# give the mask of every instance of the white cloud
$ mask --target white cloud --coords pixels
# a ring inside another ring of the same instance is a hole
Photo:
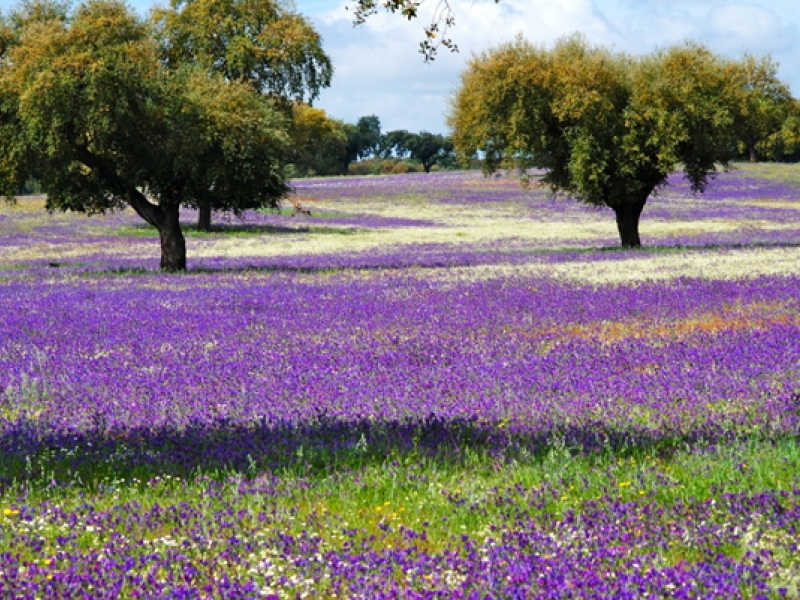
[[[797,41],[797,26],[784,25],[773,11],[762,7],[749,5],[729,5],[715,8],[709,16],[710,39],[719,47],[734,51],[746,49],[753,52],[762,52],[777,53],[792,47]]]

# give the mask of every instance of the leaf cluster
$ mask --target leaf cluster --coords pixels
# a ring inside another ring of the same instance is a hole
[[[321,37],[314,29],[307,19],[279,0],[171,0],[169,7],[155,9],[151,15],[158,35],[160,57],[171,69],[187,64],[195,64],[206,70],[220,73],[226,80],[246,82],[255,89],[279,101],[313,101],[322,89],[329,86],[333,72],[331,61],[323,49]]]
[[[778,64],[768,56],[758,56],[746,53],[740,62],[740,73],[742,89],[742,113],[737,127],[739,152],[754,161],[764,158],[778,160],[796,150],[795,133],[795,123],[800,112],[800,105],[792,96],[788,85],[780,80],[777,75]]]
[[[160,119],[155,106],[162,91],[161,70],[147,26],[133,17],[122,3],[90,2],[79,7],[68,18],[60,11],[43,9],[42,4],[32,4],[11,16],[16,39],[6,52],[0,65],[0,96],[2,103],[0,133],[6,142],[0,161],[0,193],[10,198],[31,172],[38,172],[48,193],[48,206],[94,213],[118,207],[124,202],[127,181],[140,179],[142,172],[141,157],[150,145],[148,129]],[[114,166],[100,164],[106,157],[114,157]],[[85,162],[89,156],[97,158],[91,166]]]
[[[164,151],[156,169],[160,177],[148,188],[158,197],[168,197],[173,190],[179,190],[184,204],[194,207],[206,202],[218,210],[224,210],[239,214],[245,210],[276,205],[290,191],[285,181],[283,166],[287,160],[290,143],[287,119],[247,85],[240,82],[227,82],[219,75],[188,67],[168,75],[173,89],[182,89],[183,99],[173,105],[166,134],[158,147]]]
[[[379,150],[382,138],[381,125],[379,117],[375,115],[367,115],[359,118],[356,124],[346,124],[347,144],[347,148],[346,159],[348,163],[371,156]]]
[[[348,144],[347,125],[341,121],[331,118],[322,110],[303,103],[297,102],[292,105],[292,114],[290,130],[291,142],[291,152],[290,161],[294,175],[302,176],[315,175],[331,175],[346,174],[347,170],[346,158]]]

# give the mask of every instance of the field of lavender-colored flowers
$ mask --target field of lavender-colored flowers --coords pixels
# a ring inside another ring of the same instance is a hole
[[[43,213],[41,197],[0,208],[0,597],[21,598],[331,598],[796,598],[800,592],[800,176],[795,166],[747,166],[715,179],[705,195],[694,197],[678,176],[642,215],[643,251],[619,251],[612,216],[504,178],[486,180],[472,172],[297,181],[297,194],[313,216],[250,212],[243,221],[222,218],[211,235],[188,229],[189,273],[158,274],[158,237],[130,211],[99,217]]]

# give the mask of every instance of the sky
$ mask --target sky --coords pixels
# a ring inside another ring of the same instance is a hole
[[[448,133],[446,122],[448,100],[458,85],[459,76],[470,56],[514,38],[519,33],[532,42],[549,45],[561,36],[581,31],[589,41],[634,54],[642,54],[688,39],[703,43],[716,52],[735,57],[746,51],[758,54],[769,54],[780,64],[779,77],[790,85],[794,96],[800,97],[800,2],[793,0],[503,0],[449,0],[457,22],[448,35],[459,47],[458,54],[442,49],[434,62],[426,63],[418,50],[424,26],[430,22],[437,0],[422,0],[418,19],[411,21],[383,12],[371,17],[366,24],[354,28],[347,4],[353,0],[295,0],[296,9],[310,19],[323,38],[323,46],[331,58],[335,69],[332,85],[313,103],[333,117],[354,123],[360,116],[378,115],[384,132],[397,129]],[[158,0],[128,0],[131,5],[144,15]],[[0,0],[0,8],[7,10],[14,0]]]

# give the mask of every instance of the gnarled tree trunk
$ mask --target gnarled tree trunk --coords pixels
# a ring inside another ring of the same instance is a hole
[[[210,205],[200,205],[198,209],[198,221],[197,226],[198,230],[208,232],[211,230],[212,216],[212,211]]]
[[[612,206],[616,216],[616,220],[621,242],[622,248],[634,248],[642,246],[639,234],[639,220],[646,201],[642,201],[625,203]]]
[[[141,192],[131,187],[127,193],[128,202],[142,219],[155,227],[159,232],[161,247],[160,269],[168,271],[181,271],[186,269],[186,248],[185,239],[180,226],[180,206],[178,202],[162,205],[152,204]]]
[[[158,227],[161,244],[161,254],[160,269],[168,271],[181,271],[186,269],[186,248],[185,239],[180,226],[179,217],[179,205],[175,204],[167,207],[163,212],[164,217]]]

